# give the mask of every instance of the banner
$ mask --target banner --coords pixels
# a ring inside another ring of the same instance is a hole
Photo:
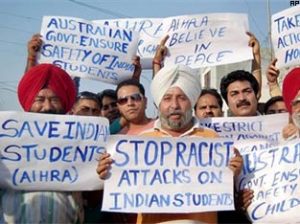
[[[254,197],[247,211],[249,216],[254,223],[286,223],[290,222],[297,223],[300,221],[300,215],[299,211],[300,205],[300,189],[299,185],[300,177],[300,141],[299,139],[265,150],[258,150],[244,156],[244,165],[241,177],[238,185],[240,189],[249,188],[254,191]]]
[[[132,59],[136,54],[138,42],[138,33],[131,30],[127,30],[120,28],[111,27],[104,25],[99,25],[89,21],[77,18],[70,17],[46,16],[43,19],[41,32],[43,43],[39,60],[39,63],[51,63],[56,65],[67,71],[70,75],[85,78],[97,80],[113,84],[117,84],[124,80],[131,78],[134,71],[134,66],[132,63]]]
[[[165,65],[174,64],[183,64],[195,68],[213,66],[227,64],[253,59],[252,50],[248,45],[249,37],[245,32],[249,30],[248,25],[248,19],[246,14],[220,13],[214,13],[210,14],[202,14],[171,17],[164,19],[163,24],[164,33],[169,34],[170,37],[167,42],[167,46],[170,51],[165,60]]]
[[[228,163],[233,154],[233,142],[225,139],[207,139],[193,137],[187,138],[154,138],[138,136],[127,136],[118,135],[110,137],[107,146],[114,162],[111,167],[109,176],[104,185],[104,196],[102,210],[112,212],[123,212],[172,213],[201,212],[223,210],[234,210],[233,182],[233,173],[228,167]]]
[[[156,51],[156,49],[161,39],[165,35],[162,31],[162,18],[127,18],[125,19],[101,20],[97,20],[93,21],[93,22],[114,27],[114,26],[128,30],[132,30],[139,33],[139,37],[137,54],[141,59],[141,64],[143,69],[152,69],[152,61]]]
[[[0,150],[0,184],[1,188],[10,188],[20,190],[36,190],[71,191],[94,190],[100,189],[103,184],[100,180],[96,172],[99,156],[106,150],[105,145],[109,132],[108,120],[106,118],[69,115],[54,115],[35,113],[28,113],[4,111],[0,113],[0,139],[1,143]]]
[[[299,31],[300,23],[299,24],[300,16],[300,6],[294,6],[287,9],[276,14],[272,15],[272,40],[275,56],[278,60],[276,64],[276,67],[280,68],[292,66],[299,66],[300,52],[300,46],[299,48],[300,40],[300,29]]]
[[[282,113],[278,114],[266,115],[261,116],[241,117],[217,117],[202,119],[199,120],[200,125],[204,127],[211,128],[217,132],[220,137],[223,137],[233,139],[235,147],[239,150],[241,154],[246,154],[252,151],[259,149],[266,149],[273,146],[277,145],[283,141],[282,130],[288,123],[289,116],[288,113]]]

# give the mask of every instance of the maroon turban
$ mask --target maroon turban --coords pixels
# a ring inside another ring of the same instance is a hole
[[[21,105],[25,111],[29,111],[33,103],[36,96],[41,89],[46,88],[50,89],[58,96],[62,103],[65,112],[68,112],[74,104],[76,96],[76,88],[74,83],[70,76],[65,71],[58,67],[54,65],[50,64],[40,64],[33,67],[28,71],[24,75],[20,81],[18,87],[18,95],[19,101]]]
[[[282,90],[283,94],[283,98],[287,108],[290,113],[291,113],[291,106],[292,102],[295,98],[296,97],[298,92],[300,89],[300,68],[295,68],[289,72],[286,76],[283,81],[283,88]]]

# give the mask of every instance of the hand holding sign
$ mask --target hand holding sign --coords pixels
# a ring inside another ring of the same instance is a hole
[[[134,67],[134,72],[132,78],[138,80],[136,81],[140,81],[141,71],[142,73],[142,67],[140,61],[140,57],[138,56],[134,56],[132,60],[133,61],[132,65],[133,64],[135,68]]]
[[[268,83],[270,85],[278,85],[278,80],[277,80],[280,73],[280,71],[276,66],[277,59],[276,58],[272,60],[269,66],[266,74]]]
[[[234,149],[235,157],[232,157],[229,162],[229,167],[233,172],[235,177],[237,177],[240,173],[243,166],[243,159],[239,151],[235,148]]]
[[[155,55],[152,62],[153,66],[153,78],[157,72],[161,69],[162,62],[164,61],[165,57],[167,54],[168,50],[166,46],[165,45],[168,39],[169,39],[169,35],[166,35],[161,41],[159,45],[157,46],[156,50]]]
[[[113,162],[113,160],[109,157],[112,156],[108,153],[103,153],[100,157],[96,171],[98,174],[100,179],[104,179],[108,178],[109,172],[110,167]]]

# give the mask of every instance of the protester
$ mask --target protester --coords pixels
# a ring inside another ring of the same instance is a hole
[[[291,118],[289,124],[285,127],[283,131],[283,136],[287,139],[291,140],[289,139],[299,138],[300,122],[300,68],[295,68],[289,72],[285,77],[283,81],[283,85],[282,89],[283,97],[284,101]]]
[[[99,223],[99,222],[103,223],[107,222],[108,218],[106,213],[100,212],[101,208],[102,197],[102,191],[85,191],[81,193],[83,198],[84,218],[84,222],[87,223]],[[78,94],[75,102],[69,114],[71,115],[90,116],[100,116],[100,106],[98,96],[94,93],[87,91],[83,91]]]
[[[259,89],[259,85],[256,79],[252,75],[252,74],[246,71],[242,70],[237,70],[230,73],[222,78],[220,86],[221,94],[223,98],[227,104],[232,115],[233,116],[254,116],[259,115],[259,112],[257,111],[258,101],[257,97]]]
[[[83,213],[81,192],[35,191],[19,191],[8,189],[3,189],[1,195],[1,210],[3,213],[5,223],[83,223]],[[21,79],[18,86],[18,95],[19,101],[24,111],[37,113],[64,114],[70,110],[75,102],[76,92],[75,86],[69,75],[61,69],[51,64],[41,64],[29,70]]]
[[[228,106],[232,116],[256,116],[261,114],[257,111],[258,103],[258,99],[259,85],[257,81],[254,76],[250,73],[246,71],[242,70],[237,70],[230,73],[222,78],[220,86],[221,94]],[[244,190],[236,193],[237,199],[236,211],[232,212],[219,212],[219,219],[220,223],[250,223],[248,219],[244,213],[245,209],[250,203],[253,197],[253,191],[249,189]]]
[[[284,113],[288,112],[286,107],[282,96],[276,96],[271,98],[265,103],[264,108],[264,114],[268,115],[269,114]]]
[[[146,136],[161,137],[165,136],[174,137],[185,137],[189,136],[206,137],[217,137],[217,134],[212,130],[201,127],[192,114],[193,110],[193,106],[196,102],[201,90],[199,81],[193,70],[188,67],[180,65],[179,66],[164,68],[159,71],[154,78],[151,85],[151,91],[156,105],[159,109],[159,118],[155,123],[153,128],[143,133]],[[217,222],[217,212],[203,212],[201,213],[184,213],[162,214],[139,214],[137,223],[158,223],[162,222],[175,221],[183,223],[200,222],[213,223]],[[108,173],[108,168],[112,162],[109,154],[106,154],[100,159],[97,170],[100,177],[105,179]],[[228,166],[233,170],[234,175],[238,175],[242,167],[242,158],[236,149],[235,151],[236,156],[231,159]]]
[[[79,115],[90,116],[100,116],[100,106],[98,98],[98,96],[94,93],[87,91],[83,91],[78,94],[75,102],[69,114]]]
[[[127,124],[118,134],[127,134],[131,135],[138,134],[147,129],[152,127],[154,121],[146,116],[146,111],[145,113],[147,103],[147,99],[145,96],[145,90],[142,84],[135,79],[130,79],[122,82],[118,84],[116,91],[117,95],[117,103],[119,110],[121,114],[126,120]]]
[[[106,89],[99,93],[98,92],[98,97],[100,105],[101,115],[101,116],[105,117],[109,119],[110,124],[116,119],[120,117],[120,114],[117,105],[117,96],[115,91],[111,89]]]
[[[220,95],[217,91],[216,89],[203,89],[200,95],[194,108],[196,117],[200,119],[202,118],[213,117],[223,117],[223,113],[222,106],[223,108],[223,103],[222,99]]]

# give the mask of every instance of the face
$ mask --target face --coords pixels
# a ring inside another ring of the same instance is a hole
[[[89,116],[99,116],[100,114],[100,109],[99,104],[94,100],[90,99],[86,99],[82,98],[84,99],[79,99],[77,103],[73,106],[72,110],[72,114],[78,115]]]
[[[221,109],[215,96],[214,96],[210,94],[205,94],[198,98],[198,101],[197,101],[195,113],[198,118],[217,117],[222,117],[223,115],[223,113]]]
[[[257,107],[257,99],[254,91],[251,86],[250,82],[246,81],[236,81],[232,83],[227,87],[227,92],[228,106],[234,116],[254,116],[256,115]]]
[[[298,128],[300,129],[300,100],[298,99],[297,99],[300,95],[299,91],[298,94],[295,98],[295,99],[292,103],[291,110],[292,114],[292,118],[293,122],[297,127]]]
[[[118,108],[120,112],[125,118],[128,121],[134,123],[138,123],[144,119],[145,119],[145,112],[147,100],[146,99],[140,92],[138,87],[131,85],[127,85],[129,86],[124,86],[119,89],[117,93],[118,100],[117,102]]]
[[[178,131],[186,129],[191,123],[192,119],[192,108],[190,100],[188,98],[181,89],[177,87],[173,87],[168,90],[163,97],[161,101],[159,106],[160,118],[161,124],[163,128],[170,130]]]
[[[287,112],[287,109],[284,102],[282,101],[278,101],[269,106],[266,112],[266,114],[270,114],[283,113]]]
[[[118,109],[116,100],[112,98],[108,97],[104,96],[106,97],[103,97],[102,101],[101,116],[108,118],[110,122],[111,122],[120,116],[119,111]]]
[[[32,105],[30,109],[30,112],[40,113],[57,114],[64,114],[65,112],[62,103],[60,99],[51,89],[45,88],[41,90],[40,90],[36,96]]]

